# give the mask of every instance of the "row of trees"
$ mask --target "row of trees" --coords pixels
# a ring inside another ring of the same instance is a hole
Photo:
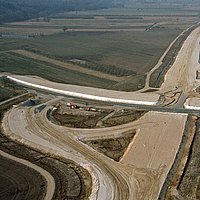
[[[75,11],[94,10],[107,8],[113,6],[112,0],[0,0],[0,23],[8,22],[21,21],[33,18],[46,17],[53,14],[66,12],[71,11]]]
[[[102,73],[113,75],[120,77],[124,76],[135,75],[137,74],[137,72],[130,70],[129,70],[122,68],[111,65],[106,65],[97,63],[87,62],[83,63],[75,61],[76,62],[72,61],[68,61],[72,63],[72,64],[76,64],[82,67],[90,69],[97,71],[104,72]]]

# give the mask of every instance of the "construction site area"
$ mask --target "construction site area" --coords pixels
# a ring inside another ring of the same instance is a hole
[[[176,69],[182,66],[176,62],[186,62],[189,66],[194,60],[186,59],[192,55],[197,57],[198,43],[200,29],[198,27],[186,41],[180,54],[173,66],[166,75],[166,79],[159,92],[143,92],[119,92],[76,86],[55,83],[35,77],[10,75],[6,77],[20,84],[15,87],[20,87],[24,84],[28,93],[21,92],[22,99],[15,97],[2,102],[2,130],[1,148],[16,155],[14,140],[23,149],[27,146],[27,150],[16,154],[20,157],[25,158],[48,171],[54,179],[53,185],[42,179],[38,183],[46,191],[55,191],[47,197],[94,199],[162,199],[166,194],[168,187],[173,188],[167,192],[168,197],[184,195],[182,191],[184,187],[184,167],[188,161],[187,158],[190,154],[190,148],[195,134],[196,126],[195,119],[189,114],[190,110],[184,110],[183,105],[188,94],[192,95],[196,77],[192,76],[198,67],[195,63],[193,68]],[[177,187],[169,186],[172,180],[175,175],[179,177],[176,182]],[[184,71],[179,77],[173,70]],[[193,51],[188,51],[187,45],[193,45]],[[197,106],[194,99],[188,106]],[[192,195],[198,195],[198,189],[196,193],[192,192]],[[65,87],[69,88],[65,95]],[[136,96],[133,101],[130,96]],[[197,95],[189,98],[197,98],[198,94]],[[30,197],[33,192],[29,191]],[[187,79],[184,74],[188,74]]]
[[[147,73],[144,85],[136,91],[113,90],[88,86],[76,85],[48,80],[35,75],[20,75],[4,72],[0,74],[0,94],[0,117],[1,121],[0,132],[0,178],[4,181],[0,183],[0,199],[42,199],[111,200],[192,200],[200,198],[200,177],[199,173],[200,153],[200,131],[199,127],[200,109],[200,64],[199,60],[200,44],[200,28],[199,23],[182,32],[169,46],[153,68]],[[150,81],[151,76],[159,69],[176,40],[189,30],[191,31],[179,50],[174,56],[157,87],[153,87]],[[45,56],[39,54],[40,60],[44,61]],[[23,49],[14,51],[19,52],[24,53]]]

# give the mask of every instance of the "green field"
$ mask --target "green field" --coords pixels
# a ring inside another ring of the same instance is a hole
[[[80,85],[85,84],[83,85],[89,86],[94,85],[94,87],[101,87],[107,88],[109,84],[110,85],[116,82],[108,80],[107,80],[100,78],[83,74],[77,71],[70,70],[66,70],[65,68],[59,66],[44,62],[29,58],[12,52],[2,52],[4,53],[0,53],[0,72],[12,72],[13,74],[30,75],[38,75],[46,79],[48,79],[52,81],[66,83],[70,83]]]
[[[15,59],[10,65],[9,59],[13,59],[10,54],[6,53],[1,54],[0,60],[1,64],[0,72],[5,71],[15,73],[39,75],[45,78],[52,79],[53,76],[54,81],[59,81],[75,84],[100,87],[123,90],[135,90],[139,84],[144,85],[145,73],[151,69],[155,65],[157,61],[169,44],[180,31],[181,30],[170,30],[166,31],[162,29],[158,28],[158,32],[156,29],[148,32],[147,31],[139,32],[127,32],[123,31],[117,32],[72,32],[60,33],[41,37],[18,39],[13,39],[3,38],[0,40],[5,41],[6,45],[3,44],[1,49],[5,51],[14,48],[24,49],[44,55],[48,57],[61,60],[65,62],[75,59],[86,61],[95,65],[101,64],[107,66],[111,65],[120,68],[131,71],[136,75],[130,77],[124,82],[115,84],[115,83],[108,80],[97,80],[100,78],[81,74],[78,72],[61,69],[54,65],[54,69],[49,64],[42,67],[37,66],[31,67],[34,64],[25,58]],[[34,63],[38,63],[35,60]],[[60,78],[61,75],[64,78]]]
[[[143,71],[143,65],[148,70],[152,68],[153,64],[152,61],[156,56],[160,57],[168,45],[179,32],[180,34],[180,30],[162,30],[155,28],[157,29],[150,32],[144,31],[139,34],[136,32],[69,32],[63,33],[42,37],[38,37],[31,40],[27,41],[28,46],[24,49],[37,51],[45,54],[46,55],[65,60],[74,59],[79,59],[94,62],[117,66],[139,72]]]
[[[199,21],[199,14],[197,10],[194,6],[183,5],[173,4],[175,5],[165,4],[162,5],[144,4],[128,4],[123,8],[115,8],[96,11],[78,12],[74,12],[52,15],[50,22],[46,23],[41,21],[37,22],[33,19],[25,22],[14,23],[8,24],[1,29],[7,33],[27,33],[31,33],[35,30],[35,37],[25,38],[10,38],[0,37],[0,51],[3,52],[0,56],[0,72],[4,71],[12,73],[37,75],[50,80],[67,83],[113,89],[130,91],[137,90],[139,85],[144,85],[146,72],[153,68],[165,50],[177,35],[187,28]],[[97,76],[85,74],[74,70],[65,69],[50,63],[46,63],[6,52],[5,51],[13,49],[22,49],[46,56],[47,57],[75,64],[81,67],[87,68],[116,76],[127,76],[126,79],[120,82],[115,82],[108,79],[104,79]],[[153,85],[159,74],[160,68],[151,78]],[[52,34],[45,34],[45,30],[52,30]],[[169,55],[164,61],[168,63],[171,58]],[[180,45],[176,45],[174,52],[179,50]],[[63,26],[67,26],[67,32],[62,31]],[[81,64],[86,61],[88,64]],[[153,25],[152,29],[147,29]],[[77,60],[81,62],[73,62]],[[41,32],[37,33],[38,29]]]

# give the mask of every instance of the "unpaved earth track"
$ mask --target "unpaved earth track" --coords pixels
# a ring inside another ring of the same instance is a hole
[[[50,153],[60,155],[67,157],[84,166],[90,166],[98,181],[98,185],[93,182],[93,187],[91,199],[133,199],[157,199],[160,190],[167,174],[173,162],[179,145],[187,116],[183,115],[166,114],[161,117],[161,113],[151,112],[145,115],[138,121],[110,128],[94,129],[78,129],[63,127],[53,124],[47,119],[46,114],[49,108],[47,107],[39,113],[34,114],[34,107],[30,108],[15,108],[10,111],[3,120],[3,125],[5,133],[10,137],[26,144]],[[97,152],[90,147],[79,141],[78,138],[90,138],[98,136],[102,136],[119,134],[134,129],[141,129],[138,135],[134,138],[121,162],[116,162]],[[168,128],[174,126],[170,123],[180,123],[178,130],[172,130]],[[174,135],[176,135],[171,145],[165,146],[167,140]],[[164,132],[160,135],[160,127],[164,126]],[[156,122],[151,122],[153,117]],[[147,149],[145,151],[144,144]],[[159,157],[158,161],[155,157]],[[156,149],[154,147],[156,142]],[[138,149],[136,152],[134,148]],[[137,155],[139,156],[136,160]]]
[[[173,65],[166,75],[165,80],[161,87],[160,91],[163,92],[169,91],[173,89],[177,86],[178,87],[184,92],[189,92],[194,88],[196,79],[196,71],[199,70],[200,65],[199,62],[199,52],[200,48],[199,44],[200,40],[200,27],[199,27],[194,30],[186,40],[183,45]]]
[[[35,114],[34,108],[16,108],[7,113],[3,120],[4,133],[11,138],[19,141],[25,144],[53,154],[69,158],[88,169],[93,177],[93,185],[91,199],[128,199],[132,200],[137,199],[145,200],[154,199],[158,199],[159,193],[167,175],[174,161],[181,141],[187,118],[187,114],[180,114],[153,112],[149,112],[137,121],[114,127],[98,129],[76,129],[63,127],[53,124],[47,119],[46,114],[49,108],[48,106],[40,112]],[[177,86],[184,92],[188,92],[194,87],[195,79],[195,72],[199,66],[199,40],[200,28],[196,28],[191,34],[185,42],[174,64],[165,77],[165,81],[160,90],[162,93],[173,89]],[[120,162],[116,162],[97,152],[89,147],[78,140],[84,138],[92,139],[94,137],[104,137],[110,135],[114,136],[133,129],[139,130],[129,146],[123,158]],[[44,85],[49,83],[39,80]],[[132,99],[132,95],[137,93],[131,93],[130,99]],[[72,85],[73,88],[80,89]],[[118,95],[118,93],[113,93],[113,95]],[[81,90],[89,88],[80,88]]]
[[[72,64],[56,60],[50,58],[34,53],[24,50],[13,50],[11,51],[25,56],[31,58],[47,62],[48,63],[54,64],[65,68],[81,72],[87,74],[92,75],[98,77],[105,78],[109,80],[112,80],[118,82],[122,81],[126,78],[121,77],[117,77],[113,75],[106,74],[101,72],[88,69],[87,69],[80,67],[77,65]]]

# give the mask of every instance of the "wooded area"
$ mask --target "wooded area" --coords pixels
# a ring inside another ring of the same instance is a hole
[[[0,23],[11,22],[27,20],[32,18],[36,18],[48,16],[53,14],[71,11],[78,11],[103,9],[108,8],[113,6],[112,1],[113,0],[24,0],[1,0],[0,3]]]

